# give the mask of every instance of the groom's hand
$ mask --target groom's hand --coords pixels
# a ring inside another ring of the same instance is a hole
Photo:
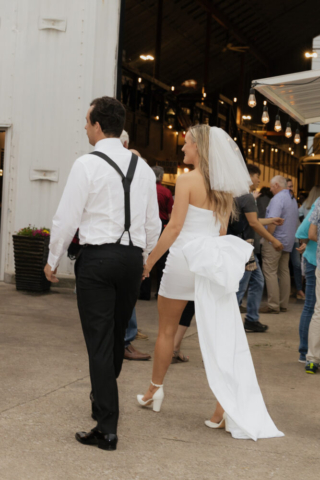
[[[57,277],[56,278],[57,268],[53,271],[52,272],[51,266],[47,263],[44,269],[45,277],[46,275],[47,280],[53,283],[58,283],[59,281]]]

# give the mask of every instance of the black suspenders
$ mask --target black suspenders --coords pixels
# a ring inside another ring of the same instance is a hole
[[[126,177],[116,163],[103,153],[99,151],[95,151],[90,153],[100,157],[106,161],[118,172],[121,177],[124,190],[125,219],[124,230],[121,236],[116,243],[120,244],[122,238],[125,232],[128,232],[130,246],[133,246],[129,229],[131,225],[130,199],[130,188],[131,184],[137,164],[138,160],[138,156],[132,153],[131,160]]]

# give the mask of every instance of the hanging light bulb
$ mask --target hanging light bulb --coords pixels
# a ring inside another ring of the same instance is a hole
[[[257,103],[256,100],[255,93],[253,88],[251,88],[250,91],[249,99],[248,100],[248,104],[251,108],[255,107]]]
[[[294,138],[294,143],[299,144],[301,140],[300,136],[300,132],[298,128],[297,127],[296,132]]]
[[[280,132],[282,128],[281,122],[280,120],[280,116],[278,113],[275,118],[275,122],[274,129],[276,132]]]
[[[266,106],[263,107],[263,112],[261,120],[264,124],[267,124],[269,121],[270,120],[268,112],[268,107]]]
[[[286,137],[289,138],[292,136],[292,131],[290,122],[287,122],[287,124],[285,134]]]

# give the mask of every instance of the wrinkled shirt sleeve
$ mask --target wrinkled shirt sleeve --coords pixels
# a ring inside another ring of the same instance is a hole
[[[155,246],[159,238],[161,231],[161,221],[159,215],[159,208],[157,196],[156,183],[149,188],[149,193],[148,204],[146,212],[145,230],[146,232],[146,247],[143,252],[144,263],[145,263],[149,254]]]
[[[49,247],[50,251],[48,259],[48,263],[51,267],[52,271],[58,267],[60,259],[67,250],[80,224],[83,211],[87,201],[89,193],[89,178],[83,163],[77,160],[74,164],[69,175],[66,185],[52,224],[50,244]]]
[[[281,197],[280,198],[276,196],[273,198],[272,198],[266,211],[266,218],[268,218],[281,217],[283,209],[283,203]]]

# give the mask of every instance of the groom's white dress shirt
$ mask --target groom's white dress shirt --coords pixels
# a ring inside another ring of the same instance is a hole
[[[104,160],[94,155],[86,154],[77,159],[73,165],[57,211],[53,219],[53,224],[51,232],[50,251],[48,262],[53,270],[59,265],[59,261],[68,248],[78,227],[80,244],[87,244],[98,245],[117,242],[124,230],[124,192],[120,175]],[[130,235],[134,246],[143,248],[145,258],[154,247],[160,235],[161,227],[157,197],[155,175],[151,168],[140,158],[139,158],[131,186],[130,195],[131,224]],[[118,166],[126,176],[132,154],[128,149],[124,148],[120,140],[116,138],[109,138],[99,141],[95,146],[95,150],[106,153]],[[129,246],[129,238],[127,232],[122,237],[121,244]]]

